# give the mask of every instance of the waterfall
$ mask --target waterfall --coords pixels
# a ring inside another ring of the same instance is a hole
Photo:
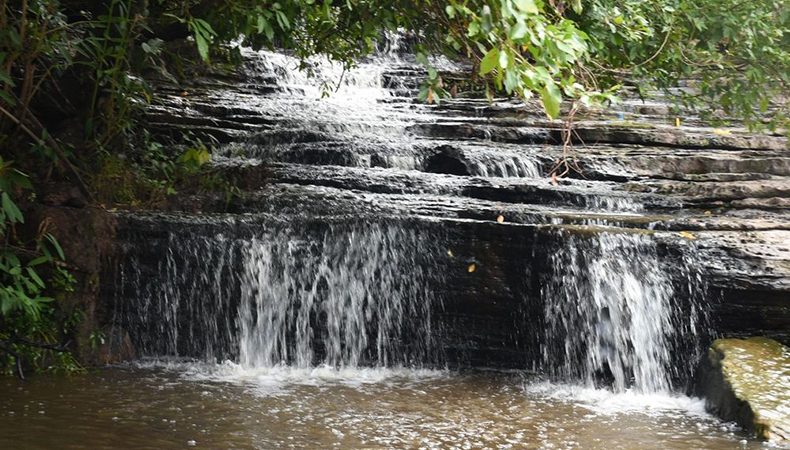
[[[202,235],[186,231],[169,233],[165,241],[151,250],[156,261],[155,273],[143,271],[149,257],[135,254],[138,247],[132,246],[121,272],[117,322],[134,331],[136,345],[143,355],[188,357],[211,361],[235,358],[246,367],[270,367],[283,364],[305,367],[323,364],[335,367],[378,366],[415,366],[438,363],[440,359],[435,340],[432,315],[435,299],[432,289],[440,284],[441,272],[434,270],[433,240],[419,232],[396,226],[371,224],[363,226],[329,226],[314,230],[279,227],[256,231],[253,237],[227,238],[224,234]]]
[[[696,304],[704,290],[701,280],[688,256],[682,258],[682,263],[671,268],[661,259],[656,241],[646,234],[601,232],[591,235],[560,235],[560,245],[548,258],[548,269],[541,294],[544,299],[546,328],[542,362],[553,376],[567,381],[574,380],[593,386],[602,379],[608,381],[616,392],[632,388],[639,392],[670,392],[676,378],[688,382],[694,356],[679,357],[681,351],[692,354],[700,338],[704,316]],[[674,280],[686,280],[686,285],[679,284]]]
[[[431,278],[436,276],[429,261],[418,261],[428,246],[417,234],[398,227],[373,226],[340,233],[327,232],[321,242],[296,241],[289,239],[256,238],[244,244],[244,260],[241,280],[242,292],[238,318],[239,326],[240,361],[244,366],[269,367],[284,363],[306,368],[319,362],[335,367],[347,366],[355,367],[364,363],[383,366],[402,365],[418,365],[428,361],[434,345],[431,329],[431,309],[433,302]],[[324,353],[320,359],[315,354],[320,350]]]
[[[604,381],[616,390],[669,391],[687,380],[705,320],[698,303],[702,285],[692,251],[673,254],[664,247],[683,248],[683,239],[662,247],[654,235],[583,230],[560,235],[545,230],[570,224],[642,226],[635,216],[647,210],[639,195],[608,182],[569,179],[554,187],[545,176],[560,147],[541,144],[508,144],[491,139],[489,127],[519,125],[518,116],[477,116],[484,103],[459,97],[440,107],[412,102],[425,73],[408,52],[411,38],[392,35],[381,43],[380,52],[349,69],[320,57],[305,61],[274,51],[243,49],[246,71],[240,86],[213,87],[192,102],[199,107],[196,123],[229,121],[238,126],[213,154],[250,184],[225,215],[191,214],[157,216],[151,222],[131,217],[115,290],[115,323],[128,332],[139,355],[159,357],[188,357],[210,362],[230,360],[246,367],[292,367],[429,366],[535,368],[561,380],[594,384]],[[446,61],[434,60],[450,81],[463,67]]]
[[[488,177],[515,177],[536,179],[541,178],[542,174],[541,164],[536,158],[529,155],[512,152],[496,152],[476,151],[467,153],[466,157],[470,160],[472,173],[477,176]]]

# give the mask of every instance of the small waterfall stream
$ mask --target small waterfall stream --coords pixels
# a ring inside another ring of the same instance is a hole
[[[603,232],[587,237],[567,235],[560,241],[564,244],[549,257],[550,268],[541,291],[544,301],[547,326],[543,357],[545,365],[558,379],[577,380],[593,387],[602,378],[608,381],[614,390],[620,392],[632,388],[639,392],[670,392],[679,364],[679,354],[684,351],[694,353],[693,343],[700,340],[704,320],[696,304],[701,300],[704,288],[693,266],[687,264],[671,267],[659,257],[656,242],[647,235]],[[686,293],[675,287],[675,279],[691,280]]]
[[[297,367],[309,367],[319,363],[335,367],[357,367],[364,364],[383,366],[418,366],[431,361],[435,356],[431,324],[432,286],[439,283],[440,274],[432,273],[433,265],[430,261],[419,261],[421,253],[429,249],[430,244],[415,233],[396,227],[373,226],[340,233],[326,232],[322,242],[298,241],[287,235],[257,237],[244,244],[244,259],[241,280],[242,290],[238,316],[240,363],[248,367],[270,367],[282,364],[291,364]]]
[[[282,365],[305,367],[324,365],[340,368],[366,365],[419,367],[425,364],[438,365],[439,356],[432,328],[433,289],[441,284],[442,273],[435,271],[433,243],[428,237],[402,227],[372,224],[364,227],[328,227],[317,231],[305,232],[286,227],[260,230],[251,238],[229,238],[223,234],[204,236],[187,233],[170,233],[163,243],[155,274],[141,272],[146,263],[133,249],[121,271],[119,296],[134,301],[119,305],[120,320],[133,331],[143,356],[187,356],[209,361],[236,359],[245,367],[271,367]]]

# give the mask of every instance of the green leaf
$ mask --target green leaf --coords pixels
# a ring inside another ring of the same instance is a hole
[[[4,101],[7,105],[12,106],[16,105],[16,100],[11,96],[7,93],[3,91],[0,91],[0,100]]]
[[[266,21],[265,30],[265,34],[268,40],[272,41],[274,37],[274,30],[270,23]]]
[[[496,66],[499,60],[499,48],[494,47],[484,56],[480,63],[480,75],[484,75],[492,71]]]
[[[256,26],[258,34],[262,34],[266,28],[267,22],[266,18],[262,15],[258,15],[257,18],[257,22]]]
[[[499,61],[499,66],[503,69],[507,69],[509,64],[509,56],[507,51],[506,50],[502,50],[499,54],[498,63]]]
[[[281,29],[286,30],[290,28],[290,25],[289,21],[287,17],[283,12],[278,10],[276,13],[277,20],[281,27]]]
[[[197,45],[199,55],[203,61],[209,61],[209,47],[212,37],[217,35],[209,23],[204,20],[196,18],[194,18],[189,21],[189,26],[193,32],[193,36]]]
[[[209,61],[209,44],[207,40],[199,33],[195,33],[194,36],[197,46],[199,55],[203,61]]]
[[[14,223],[24,223],[24,218],[21,212],[18,208],[16,204],[11,199],[7,192],[2,192],[2,207],[5,214],[9,222]]]
[[[44,282],[39,276],[33,268],[27,266],[26,270],[31,279],[35,282],[38,287],[43,289],[45,286]]]
[[[194,23],[196,30],[207,37],[217,36],[217,33],[213,29],[209,23],[202,19],[195,18],[192,22]]]
[[[512,27],[510,31],[510,38],[515,41],[518,41],[522,39],[526,36],[528,30],[526,25],[523,20],[518,20],[515,26]]]
[[[546,84],[541,91],[541,99],[545,110],[548,116],[552,119],[559,117],[560,111],[560,106],[562,99],[561,92],[553,81]]]
[[[39,256],[28,263],[28,267],[32,267],[45,263],[52,261],[50,260],[52,259],[46,256]]]
[[[479,33],[480,29],[479,22],[475,21],[472,21],[469,25],[468,27],[468,31],[467,35],[470,37],[474,37],[475,36]]]
[[[61,260],[65,261],[65,256],[63,251],[60,245],[57,240],[52,234],[48,233],[44,235],[44,236],[51,245],[55,250],[58,256]]]
[[[5,290],[0,290],[0,313],[5,316],[14,309],[15,305],[15,296],[11,295]]]
[[[516,7],[522,11],[528,14],[538,14],[539,10],[534,0],[515,0]]]
[[[510,70],[506,72],[504,79],[504,85],[507,93],[510,94],[518,90],[521,84],[518,74],[515,70]]]

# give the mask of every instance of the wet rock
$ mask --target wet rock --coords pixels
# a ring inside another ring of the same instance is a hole
[[[114,326],[107,331],[98,343],[98,347],[96,357],[97,362],[101,364],[115,364],[122,362],[134,360],[138,355],[128,332],[120,327]]]
[[[428,158],[424,164],[424,170],[433,173],[441,173],[455,175],[471,175],[468,165],[461,150],[451,146],[441,146],[436,153]]]
[[[588,236],[605,231],[649,233],[661,242],[662,252],[699,251],[700,276],[711,286],[705,307],[712,312],[716,334],[728,336],[764,335],[790,343],[790,256],[788,252],[790,155],[784,136],[750,133],[743,128],[714,129],[689,116],[679,128],[667,103],[647,103],[629,98],[615,110],[580,111],[569,154],[563,146],[562,122],[547,120],[539,104],[465,97],[430,106],[414,102],[412,90],[423,70],[404,60],[376,67],[372,84],[387,92],[361,98],[370,87],[365,78],[350,97],[341,91],[327,99],[313,99],[282,58],[247,54],[247,72],[234,78],[211,75],[192,81],[187,88],[162,86],[162,104],[148,107],[152,131],[175,136],[184,130],[213,136],[220,141],[213,163],[219,175],[236,181],[242,192],[228,204],[223,195],[174,196],[167,208],[180,220],[201,225],[193,233],[243,238],[251,222],[265,228],[283,222],[315,227],[346,222],[407,221],[409,226],[425,231],[437,226],[449,233],[447,243],[455,254],[474,259],[476,270],[468,273],[469,262],[459,257],[454,274],[461,278],[447,288],[444,319],[448,358],[462,365],[527,368],[528,353],[536,349],[534,311],[521,311],[527,271],[544,259],[554,234],[536,236],[534,230],[568,226]],[[121,233],[143,233],[127,239],[129,243],[152,242],[182,228],[159,216],[142,228],[138,220],[124,223]],[[574,166],[564,179],[552,180],[548,175],[564,155],[572,158]],[[145,263],[154,268],[163,253],[155,251]],[[507,223],[495,222],[501,214]]]
[[[714,342],[700,368],[698,392],[705,396],[707,409],[725,420],[736,421],[746,429],[766,440],[790,442],[790,348],[770,339],[756,337],[747,339],[720,339]]]

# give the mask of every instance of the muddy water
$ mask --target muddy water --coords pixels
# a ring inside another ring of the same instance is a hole
[[[706,415],[699,400],[657,395],[618,394],[537,383],[520,374],[484,373],[460,374],[443,372],[370,369],[339,370],[327,369],[268,369],[246,370],[230,364],[214,367],[183,365],[111,368],[72,377],[36,377],[25,383],[8,379],[0,380],[0,449],[199,448],[271,449],[276,448],[574,448],[629,449],[706,448],[713,449],[758,448],[764,445],[752,440],[733,427]]]

